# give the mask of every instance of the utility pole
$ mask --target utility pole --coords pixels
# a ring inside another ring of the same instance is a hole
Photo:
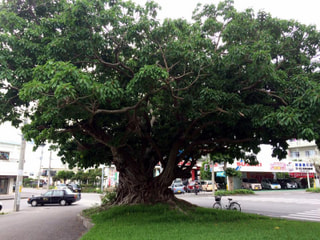
[[[50,188],[50,184],[51,180],[50,182],[51,178],[51,165],[52,155],[52,151],[50,150],[49,162],[48,177],[47,187],[48,191]]]
[[[25,159],[25,155],[26,141],[22,132],[21,144],[20,151],[19,164],[18,168],[18,172],[16,180],[15,196],[14,201],[14,207],[13,211],[19,211],[20,207],[21,194],[23,183],[23,172]]]
[[[214,197],[215,195],[215,185],[216,187],[215,179],[214,164],[215,164],[213,160],[212,161],[212,193]]]
[[[42,147],[41,152],[40,160],[40,164],[38,176],[38,182],[37,187],[39,190],[40,184],[40,182],[41,168],[43,156],[43,149],[45,145],[46,144],[42,144],[41,147]]]

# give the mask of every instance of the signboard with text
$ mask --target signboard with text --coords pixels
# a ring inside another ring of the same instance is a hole
[[[304,162],[292,162],[282,161],[266,163],[261,163],[261,162],[257,165],[251,165],[247,163],[246,163],[243,160],[237,161],[231,166],[238,170],[242,172],[288,172],[297,173],[304,172],[315,173],[315,169],[313,164],[312,163]]]

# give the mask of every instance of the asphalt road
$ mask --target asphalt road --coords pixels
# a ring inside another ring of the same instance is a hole
[[[87,230],[77,216],[82,210],[93,206],[100,203],[100,194],[89,194],[83,193],[81,200],[69,206],[49,205],[33,207],[26,203],[27,199],[21,199],[20,206],[20,211],[16,212],[12,211],[14,203],[14,200],[1,200],[4,206],[4,210],[5,214],[0,215],[0,239],[3,240],[41,240],[45,239],[56,240],[75,240],[80,238],[82,234],[86,232]]]
[[[243,195],[229,196],[234,200],[240,203],[242,211],[243,212],[265,215],[266,216],[275,217],[305,221],[313,221],[320,222],[320,194],[316,193],[310,193],[303,190],[271,190],[269,191],[258,191],[253,195]],[[199,206],[211,208],[215,201],[212,193],[201,193],[196,196],[195,194],[183,194],[178,196],[178,197],[190,202]],[[228,201],[228,196],[222,197],[222,203],[226,205]]]
[[[0,240],[41,240],[45,239],[56,240],[74,240],[79,239],[86,229],[76,216],[84,209],[89,208],[100,203],[100,194],[89,194],[83,193],[80,201],[70,206],[62,206],[56,205],[32,207],[26,203],[26,199],[21,199],[20,212],[13,212],[13,200],[1,200],[4,206],[6,214],[0,216]],[[276,190],[272,191],[263,191],[257,192],[253,195],[244,195],[230,196],[235,200],[240,203],[243,212],[259,214],[267,216],[306,221],[313,221],[320,222],[320,194],[312,193],[308,193],[303,190]],[[199,206],[211,208],[214,202],[214,198],[212,193],[204,193],[202,192],[197,195],[190,193],[177,196]],[[227,203],[227,197],[222,197],[222,203]]]

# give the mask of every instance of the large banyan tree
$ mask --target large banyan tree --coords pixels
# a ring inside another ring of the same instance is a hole
[[[193,15],[193,20],[173,19],[157,20],[158,4],[149,1],[142,7],[130,1],[117,1],[111,4],[106,0],[19,0],[2,2],[0,16],[0,103],[1,121],[11,121],[16,127],[24,116],[30,122],[23,127],[26,139],[33,139],[37,146],[48,140],[57,146],[62,159],[72,166],[87,167],[114,163],[120,175],[116,204],[152,203],[173,201],[174,197],[168,187],[175,178],[189,177],[192,168],[200,157],[207,154],[227,154],[232,158],[254,159],[247,154],[257,154],[260,143],[273,145],[273,155],[281,158],[285,157],[287,145],[286,140],[294,137],[309,140],[319,140],[320,91],[317,55],[319,51],[319,33],[314,26],[307,26],[297,22],[277,19],[264,12],[255,13],[249,9],[243,12],[236,11],[231,0],[215,5],[198,6]],[[160,175],[154,177],[153,170],[158,163],[162,170]]]

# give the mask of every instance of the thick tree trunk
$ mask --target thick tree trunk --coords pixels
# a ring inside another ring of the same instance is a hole
[[[173,192],[168,188],[167,184],[160,184],[158,178],[155,178],[149,181],[140,181],[139,178],[141,177],[133,178],[129,178],[120,173],[120,181],[117,190],[117,195],[116,199],[115,204],[120,205],[143,204],[166,203],[173,203],[175,198]]]
[[[142,204],[167,203],[173,202],[176,200],[174,195],[169,186],[173,180],[163,176],[163,174],[156,177],[153,176],[153,172],[155,164],[152,158],[147,158],[129,155],[128,151],[124,151],[123,149],[113,149],[113,154],[114,162],[119,172],[119,184],[117,188],[117,194],[115,204],[120,205]]]

